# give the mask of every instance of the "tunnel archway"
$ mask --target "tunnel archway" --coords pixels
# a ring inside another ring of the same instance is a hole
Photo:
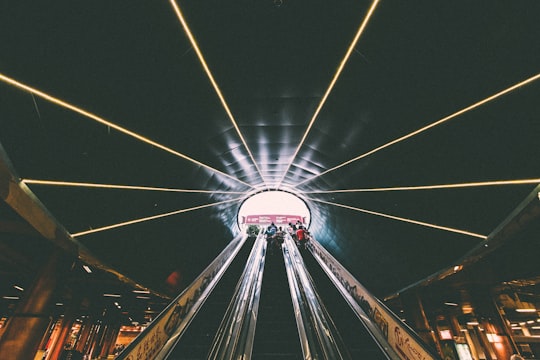
[[[245,200],[239,208],[237,216],[237,222],[241,230],[246,227],[246,217],[254,215],[296,215],[304,219],[303,222],[308,228],[311,220],[311,212],[307,204],[299,197],[291,193],[283,191],[275,190],[256,193]]]

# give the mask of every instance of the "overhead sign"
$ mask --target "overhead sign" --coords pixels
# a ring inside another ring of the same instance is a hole
[[[304,224],[305,222],[305,218],[299,215],[288,215],[268,214],[263,215],[250,215],[242,217],[242,224],[255,225],[264,225],[269,224],[273,222],[276,225],[287,225],[289,222],[294,224],[298,221]]]

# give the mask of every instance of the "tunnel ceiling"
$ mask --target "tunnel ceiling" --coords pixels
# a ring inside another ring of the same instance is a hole
[[[271,0],[247,1],[177,1],[180,11],[198,46],[188,37],[172,2],[163,1],[69,1],[45,2],[4,2],[0,7],[0,141],[22,179],[145,186],[208,191],[191,193],[108,189],[28,184],[33,192],[72,234],[127,221],[219,202],[223,203],[125,227],[76,236],[104,261],[149,284],[160,285],[171,271],[178,270],[188,278],[205,265],[233,235],[236,212],[245,194],[278,187],[296,193],[306,201],[312,212],[312,231],[358,278],[378,293],[393,291],[420,279],[459,258],[492,231],[533,188],[535,184],[486,186],[449,189],[331,193],[327,191],[449,184],[538,178],[538,139],[540,135],[540,82],[533,77],[540,73],[539,1],[417,1],[399,2]],[[473,235],[453,232],[387,218],[381,214],[467,231]],[[23,87],[28,86],[67,103],[59,105]],[[75,106],[94,115],[82,114],[68,107]],[[360,38],[349,48],[365,22]],[[222,93],[217,93],[208,73]]]

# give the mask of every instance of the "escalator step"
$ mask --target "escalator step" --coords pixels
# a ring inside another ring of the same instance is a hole
[[[288,360],[303,359],[302,351],[296,326],[285,267],[283,257],[281,253],[276,251],[273,255],[268,255],[266,259],[261,292],[257,325],[256,329],[252,359],[256,360],[279,359]]]

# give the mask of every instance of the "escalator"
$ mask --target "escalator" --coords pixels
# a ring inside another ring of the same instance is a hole
[[[396,359],[408,358],[406,351],[426,359],[436,359],[416,335],[351,275],[317,242],[310,243],[309,250],[299,251],[291,238],[287,236],[282,250],[265,253],[265,240],[260,236],[254,247],[254,238],[236,237],[222,252],[146,329],[117,357],[124,360],[133,359],[206,359],[209,355],[216,359],[251,358],[255,360],[278,359]],[[315,258],[313,252],[344,294],[338,290]],[[388,336],[388,327],[398,332],[400,342]]]
[[[314,281],[317,291],[321,297],[328,312],[332,318],[350,354],[352,359],[386,360],[387,358],[353,311],[323,270],[313,256],[307,249],[301,252],[306,267]]]
[[[235,290],[236,285],[241,275],[254,242],[254,238],[248,238],[229,267],[186,331],[167,358],[169,360],[195,360],[206,359],[208,353],[211,348],[212,342],[229,303]]]
[[[278,359],[288,360],[299,359],[303,359],[302,351],[296,324],[286,272],[282,253],[274,249],[272,253],[268,253],[266,257],[258,314],[252,357],[255,360]]]

